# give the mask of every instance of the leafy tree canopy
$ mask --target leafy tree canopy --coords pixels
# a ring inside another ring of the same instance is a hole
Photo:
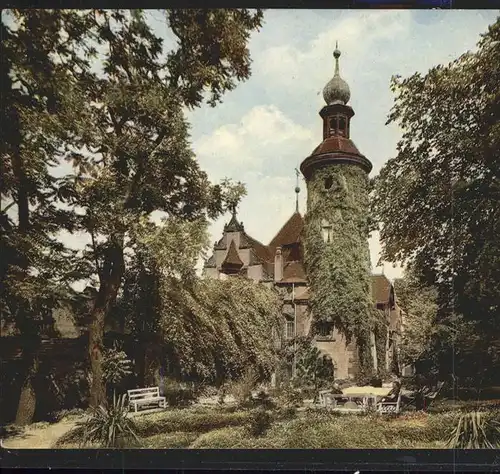
[[[380,225],[380,233],[383,246],[382,259],[407,262],[426,283],[439,285],[439,306],[464,314],[467,318],[480,319],[486,324],[499,325],[500,284],[500,198],[500,127],[499,122],[500,100],[499,88],[500,70],[500,20],[496,21],[482,37],[477,52],[468,52],[446,66],[436,66],[425,75],[417,73],[406,79],[394,76],[391,87],[397,96],[388,121],[399,125],[403,133],[396,156],[388,161],[375,181],[373,208]]]

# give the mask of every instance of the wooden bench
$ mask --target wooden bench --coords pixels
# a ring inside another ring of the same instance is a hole
[[[159,393],[159,387],[150,387],[148,388],[142,388],[129,390],[127,391],[129,402],[129,407],[134,407],[134,411],[137,412],[138,406],[158,404],[160,408],[166,408],[166,402],[165,397],[161,397]]]
[[[322,391],[320,394],[320,403],[323,407],[336,412],[345,413],[361,413],[369,409],[370,406],[374,406],[376,402],[376,396],[364,393],[357,394],[353,393],[351,394],[336,394],[326,391]]]
[[[399,393],[396,401],[383,401],[378,404],[378,408],[377,411],[382,414],[399,414],[401,410],[401,393]]]

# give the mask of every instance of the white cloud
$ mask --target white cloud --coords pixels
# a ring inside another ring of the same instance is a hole
[[[295,123],[274,105],[262,105],[254,107],[245,114],[238,123],[224,125],[218,128],[208,135],[204,135],[194,142],[193,147],[202,166],[215,180],[225,176],[241,179],[249,172],[262,172],[265,166],[273,161],[277,162],[282,159],[283,155],[292,151],[306,153],[311,151],[314,144],[314,138],[311,131]],[[284,170],[285,174],[290,170]]]

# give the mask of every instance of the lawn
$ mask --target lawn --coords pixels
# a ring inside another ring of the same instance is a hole
[[[137,416],[135,420],[140,441],[138,447],[151,448],[347,448],[444,448],[448,430],[453,425],[456,415],[450,412],[433,414],[417,413],[399,416],[394,418],[375,415],[339,415],[324,411],[312,410],[294,413],[278,410],[271,411],[271,425],[261,436],[252,435],[249,429],[257,411],[223,407],[205,408],[195,407],[182,409],[169,409],[162,412]],[[67,434],[59,439],[55,446],[61,448],[76,447],[80,434],[76,431]]]

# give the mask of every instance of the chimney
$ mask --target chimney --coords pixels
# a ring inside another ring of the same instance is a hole
[[[281,249],[281,247],[277,247],[275,255],[274,266],[274,278],[275,282],[280,281],[282,280],[283,276],[283,259]]]

